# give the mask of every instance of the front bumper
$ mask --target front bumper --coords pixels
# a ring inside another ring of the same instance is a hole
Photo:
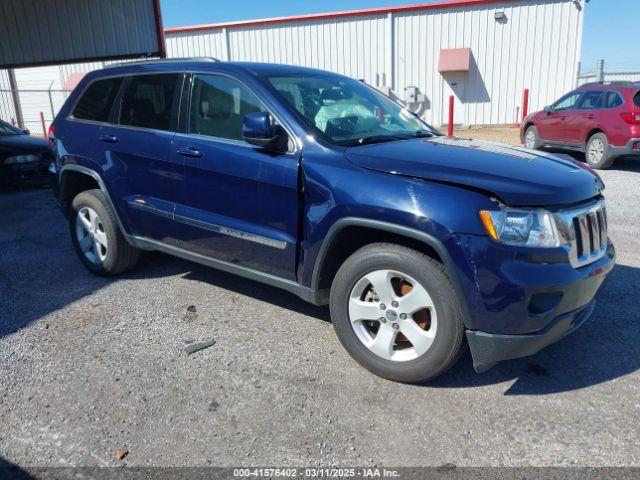
[[[467,338],[472,354],[474,369],[479,373],[485,372],[501,361],[506,360],[525,357],[533,355],[545,347],[558,341],[581,326],[589,317],[595,308],[595,299],[587,305],[577,310],[560,316],[545,330],[536,334],[524,335],[505,335],[493,334],[477,331],[467,331]]]
[[[7,185],[13,185],[18,186],[30,184],[44,184],[48,183],[50,179],[48,169],[51,160],[41,160],[22,164],[8,165],[2,165],[2,170],[1,175]]]
[[[486,370],[499,361],[531,355],[569,333],[586,320],[593,309],[595,296],[615,264],[615,248],[608,242],[606,254],[589,265],[575,268],[570,265],[566,253],[558,249],[531,249],[507,247],[494,242],[487,237],[467,235],[458,235],[450,238],[447,245],[460,276],[460,285],[465,298],[468,314],[466,319],[467,336],[477,372]]]
[[[632,138],[627,144],[623,146],[610,146],[611,155],[614,156],[639,155],[640,155],[640,138]]]

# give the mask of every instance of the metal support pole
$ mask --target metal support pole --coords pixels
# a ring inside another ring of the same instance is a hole
[[[24,121],[22,111],[17,84],[15,77],[15,73],[13,69],[7,69],[9,81],[12,96],[16,118],[17,123],[19,128],[24,129]]]
[[[605,63],[604,59],[602,59],[597,62],[596,67],[596,82],[600,82],[598,83],[604,82],[605,78],[604,77],[604,63]]]
[[[154,0],[153,4],[154,12],[156,27],[156,33],[158,46],[159,58],[166,58],[166,45],[165,41],[163,24],[162,20],[162,16],[160,4],[160,0]]]
[[[40,118],[42,126],[43,134],[43,138],[47,139],[48,137],[47,133],[46,124],[44,116],[44,114],[41,110],[40,114]]]
[[[231,61],[231,50],[229,33],[227,28],[222,28],[224,48],[223,46],[224,60],[227,61]]]
[[[454,97],[452,94],[449,98],[449,107],[448,128],[448,135],[449,137],[453,136],[454,131],[453,127],[454,121]]]
[[[55,118],[55,110],[52,98],[52,92],[51,92],[54,82],[52,81],[48,90],[49,103],[50,103],[51,116],[52,120]]]
[[[523,123],[524,121],[528,116],[529,102],[529,89],[525,89],[524,92],[523,97],[522,118]]]

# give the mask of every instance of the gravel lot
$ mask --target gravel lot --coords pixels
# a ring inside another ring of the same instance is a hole
[[[596,311],[587,326],[532,358],[504,363],[483,375],[474,374],[468,353],[451,372],[428,386],[407,386],[376,378],[354,363],[337,342],[326,309],[310,306],[288,293],[160,254],[145,254],[135,271],[118,279],[101,279],[86,272],[73,252],[67,226],[46,189],[0,195],[0,457],[22,466],[113,466],[366,465],[547,466],[640,466],[640,243],[639,207],[640,161],[621,161],[602,175],[607,185],[610,233],[618,249],[618,265],[600,294]],[[189,356],[183,350],[189,342],[216,339],[212,347]],[[127,449],[129,454],[118,461],[115,451]]]

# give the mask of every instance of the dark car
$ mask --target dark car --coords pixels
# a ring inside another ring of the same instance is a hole
[[[477,371],[487,370],[498,361],[530,355],[579,327],[593,311],[597,291],[614,264],[614,248],[608,238],[602,181],[592,171],[576,161],[514,147],[442,136],[411,112],[362,82],[325,71],[289,66],[186,59],[114,66],[88,74],[69,98],[53,123],[55,194],[69,220],[70,234],[79,258],[90,272],[113,276],[133,268],[141,250],[158,250],[281,288],[317,305],[329,304],[333,325],[342,344],[359,363],[380,376],[406,382],[421,382],[441,374],[455,362],[468,340]],[[273,348],[291,348],[285,339]]]
[[[550,106],[541,111],[528,116],[523,123],[521,131],[521,140],[527,148],[557,147],[585,152],[587,162],[592,168],[603,169],[609,168],[616,158],[625,155],[640,155],[640,84],[631,82],[589,83],[569,93]]]
[[[0,190],[15,186],[19,187],[28,184],[45,183],[49,182],[48,168],[52,160],[49,142],[44,139],[30,136],[28,131],[24,131],[5,122],[0,119]]]

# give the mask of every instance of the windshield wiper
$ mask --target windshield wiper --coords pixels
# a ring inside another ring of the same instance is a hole
[[[372,135],[368,137],[363,137],[355,140],[354,145],[366,145],[372,143],[395,142],[401,140],[408,140],[412,138],[422,138],[435,136],[434,133],[427,130],[417,130],[413,132],[399,133],[384,135]]]
[[[431,137],[435,135],[427,130],[417,130],[417,131],[399,134],[381,135],[375,135],[361,138],[356,141],[356,145],[361,145],[394,141],[404,140],[414,138],[420,138]]]
[[[427,130],[418,130],[413,132],[412,132],[411,136],[416,138],[420,138],[433,137],[434,135],[435,134]]]
[[[362,145],[376,143],[380,143],[407,139],[408,137],[401,135],[374,135],[372,136],[364,137],[357,140],[356,143],[358,145]]]

